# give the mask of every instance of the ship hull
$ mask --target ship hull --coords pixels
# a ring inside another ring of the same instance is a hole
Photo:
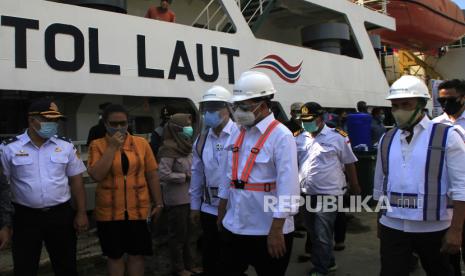
[[[465,20],[463,11],[454,3],[448,0],[443,1],[431,0],[390,0],[387,7],[388,14],[396,19],[396,31],[382,29],[374,32],[380,35],[383,42],[393,47],[423,51],[435,49],[449,44],[459,39],[465,35]]]

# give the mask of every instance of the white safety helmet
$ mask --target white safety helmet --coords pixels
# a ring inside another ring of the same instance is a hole
[[[393,83],[390,89],[388,97],[385,99],[390,100],[408,98],[422,98],[429,99],[431,98],[429,92],[428,88],[424,82],[420,79],[414,76],[405,75],[400,78]]]
[[[221,86],[215,85],[206,91],[202,97],[202,99],[199,103],[206,102],[216,101],[221,102],[229,102],[231,98],[231,93],[225,88]]]
[[[247,71],[242,73],[240,77],[236,82],[234,86],[233,93],[232,102],[237,102],[255,98],[256,98],[274,95],[276,91],[270,78],[264,73],[256,71]]]

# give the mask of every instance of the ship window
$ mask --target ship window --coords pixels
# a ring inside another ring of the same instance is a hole
[[[343,14],[305,1],[293,0],[286,1],[263,1],[262,13],[251,18],[249,10],[242,8],[243,15],[257,38],[298,46],[311,48],[312,49],[361,59],[363,57],[347,17]],[[265,3],[277,3],[270,7]]]

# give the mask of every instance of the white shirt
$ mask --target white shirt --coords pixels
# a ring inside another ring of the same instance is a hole
[[[194,143],[193,150],[192,173],[190,186],[191,208],[193,210],[199,210],[216,216],[218,213],[219,198],[217,196],[219,184],[222,182],[226,174],[227,152],[224,147],[229,144],[230,137],[238,132],[238,126],[230,119],[222,130],[219,137],[216,135],[212,129],[209,129],[205,143],[201,159],[197,152],[196,146],[198,142],[198,140]],[[214,189],[210,189],[211,203],[202,202],[203,200],[205,185],[205,179],[207,187],[211,187]],[[216,196],[214,195],[216,190]]]
[[[465,201],[465,171],[462,166],[465,162],[465,144],[462,139],[460,134],[456,131],[450,131],[448,137],[446,147],[445,161],[449,177],[448,190],[449,197],[454,200]],[[434,232],[446,229],[450,226],[450,220],[446,221],[418,221],[401,219],[388,217],[383,215],[380,219],[380,223],[391,228],[406,232]],[[426,130],[432,121],[425,116],[413,129],[414,133],[410,143],[407,143],[406,138],[409,132],[403,131],[400,136],[402,157],[405,162],[415,162],[415,160],[411,160],[410,156],[418,138],[421,132]],[[383,183],[384,175],[382,168],[380,149],[381,145],[379,145],[375,173],[373,197],[377,200],[383,193]]]
[[[32,142],[26,131],[26,132],[18,136],[16,141],[2,145],[1,150],[1,161],[3,165],[3,171],[5,175],[10,181],[13,202],[32,208],[44,208],[53,206],[69,201],[71,196],[68,178],[83,173],[86,169],[85,165],[77,155],[73,144],[60,138],[53,137],[48,140],[39,148]]]
[[[337,130],[329,128],[325,125],[316,137],[312,137],[310,133],[304,132],[306,138],[304,143],[298,143],[302,146],[298,150],[298,155],[302,159],[299,163],[299,175],[301,178],[301,183],[307,194],[312,195],[344,195],[343,187],[346,183],[344,172],[344,165],[358,162],[352,150],[349,139],[337,132]]]
[[[465,110],[454,122],[445,112],[441,115],[433,119],[433,122],[446,124],[449,125],[456,127],[463,137],[464,141],[465,139]]]
[[[276,182],[276,189],[270,192],[259,192],[230,188],[230,184],[232,172],[232,149],[238,136],[239,132],[231,138],[230,143],[227,147],[228,151],[227,174],[219,189],[219,197],[228,199],[227,211],[223,223],[224,227],[235,234],[246,235],[268,235],[273,218],[285,218],[283,233],[287,234],[294,230],[293,216],[298,210],[298,201],[296,205],[290,201],[290,197],[296,197],[300,195],[299,191],[296,144],[293,135],[284,125],[279,124],[273,131],[258,154],[249,178],[248,183],[263,183]],[[243,144],[239,151],[238,178],[241,174],[251,150],[270,124],[276,119],[270,114],[256,125],[247,129]],[[265,195],[282,196],[279,202],[279,208],[273,212],[264,212]]]

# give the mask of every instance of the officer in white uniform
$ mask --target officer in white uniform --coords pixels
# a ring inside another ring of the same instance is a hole
[[[433,119],[434,122],[441,123],[454,126],[462,135],[465,141],[465,80],[452,79],[441,83],[438,88],[439,95],[438,100],[444,112],[443,114]],[[460,253],[454,256],[451,256],[451,261],[454,267],[455,275],[461,275],[461,262]],[[462,253],[461,256],[465,264],[465,231],[462,231],[462,244],[461,249]]]
[[[454,275],[447,253],[456,253],[460,250],[462,231],[465,214],[465,171],[463,167],[465,160],[465,145],[458,131],[447,125],[434,123],[425,115],[423,110],[430,96],[428,89],[421,79],[411,76],[403,76],[392,85],[387,99],[392,102],[392,112],[398,127],[389,131],[380,139],[374,182],[374,198],[389,202],[390,209],[383,212],[379,220],[379,230],[381,261],[381,275],[409,275],[409,263],[412,252],[416,252],[419,256],[423,267],[428,275]]]
[[[250,71],[242,74],[235,84],[233,95],[235,121],[241,126],[241,131],[231,139],[231,144],[227,146],[228,153],[227,176],[220,187],[219,196],[221,200],[219,208],[219,220],[224,228],[224,234],[231,248],[229,263],[225,265],[225,271],[224,275],[233,276],[243,275],[249,265],[253,266],[259,276],[284,276],[287,268],[292,247],[292,234],[294,230],[293,215],[297,213],[299,200],[299,190],[295,139],[290,131],[276,120],[270,110],[271,103],[275,90],[270,78],[265,73]],[[266,208],[267,203],[276,200],[276,204]]]
[[[15,208],[13,219],[13,247],[14,275],[19,276],[36,276],[43,242],[47,248],[55,275],[64,276],[72,276],[77,275],[76,261],[76,233],[86,230],[88,223],[85,206],[85,192],[82,180],[82,174],[86,169],[83,163],[76,154],[76,150],[70,141],[57,135],[58,120],[64,118],[54,103],[46,98],[32,103],[29,109],[28,118],[29,128],[22,134],[3,143],[1,159],[3,166],[3,172],[10,182],[12,195],[12,201]],[[72,195],[77,209],[76,215],[69,203]]]
[[[311,242],[311,260],[313,267],[310,275],[324,275],[336,269],[335,259],[333,253],[333,246],[334,226],[338,210],[330,211],[317,207],[317,201],[325,202],[324,197],[331,197],[334,201],[341,200],[346,182],[345,171],[348,179],[350,188],[356,193],[360,193],[355,165],[357,159],[352,151],[347,134],[341,130],[328,128],[325,123],[323,116],[325,111],[318,103],[310,102],[302,106],[301,119],[305,130],[303,134],[306,138],[305,143],[298,149],[298,156],[305,156],[299,165],[299,175],[306,194],[306,200],[311,200],[312,210],[305,210],[305,223],[309,233]]]
[[[213,276],[222,275],[220,268],[220,242],[217,224],[218,207],[219,203],[218,190],[219,185],[223,180],[226,174],[227,152],[224,146],[229,144],[230,138],[238,133],[238,127],[231,119],[231,107],[229,101],[231,97],[231,93],[223,87],[219,86],[214,86],[206,91],[200,103],[200,110],[203,116],[203,123],[206,128],[195,141],[193,149],[192,173],[190,186],[191,208],[191,216],[194,223],[200,220],[203,231],[203,267],[205,275],[209,275]]]

